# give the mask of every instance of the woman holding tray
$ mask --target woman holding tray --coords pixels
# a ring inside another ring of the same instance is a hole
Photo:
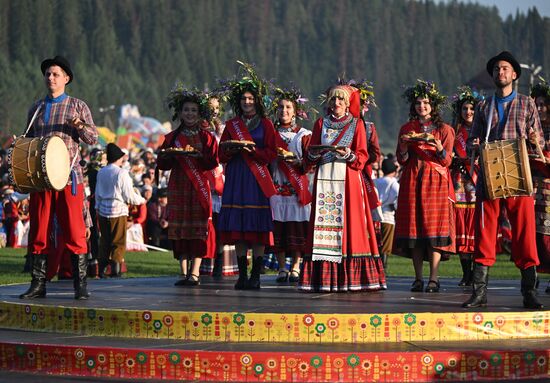
[[[446,99],[437,89],[434,83],[418,80],[415,85],[407,88],[403,96],[409,104],[409,121],[400,128],[397,150],[397,160],[402,166],[402,175],[400,179],[400,191],[397,204],[394,246],[395,253],[412,258],[416,278],[410,290],[414,292],[424,291],[422,275],[423,259],[430,262],[430,277],[425,291],[429,293],[439,292],[438,268],[443,253],[454,252],[454,209],[451,201],[455,200],[449,169],[451,162],[455,135],[452,127],[442,122],[439,109]]]
[[[306,242],[311,210],[311,195],[309,189],[309,182],[304,170],[302,161],[311,137],[311,131],[296,125],[296,118],[307,118],[305,107],[306,99],[302,98],[300,91],[294,88],[290,89],[275,88],[271,113],[276,115],[276,129],[280,139],[278,143],[278,159],[269,166],[272,174],[277,194],[270,199],[273,214],[274,226],[274,240],[275,244],[271,250],[275,253],[279,269],[276,282],[280,283],[289,282],[293,283],[299,281],[301,259],[306,250]],[[292,261],[290,271],[285,266],[287,256],[292,256]]]
[[[379,255],[373,222],[371,217],[365,182],[361,173],[368,159],[365,128],[359,114],[359,90],[348,85],[336,85],[327,91],[328,111],[326,116],[316,121],[305,161],[308,167],[316,167],[313,185],[313,197],[308,240],[309,255],[304,256],[299,288],[305,291],[338,292],[386,289],[386,284],[383,264]]]
[[[168,98],[168,106],[174,110],[174,120],[179,118],[181,123],[177,129],[166,135],[160,150],[156,166],[161,170],[171,170],[168,185],[168,236],[173,242],[174,257],[180,261],[181,277],[175,284],[179,286],[199,286],[200,265],[203,258],[213,258],[215,251],[215,233],[212,221],[212,207],[207,172],[218,165],[217,154],[218,145],[214,136],[201,127],[201,121],[210,119],[210,111],[207,98],[197,90],[186,90],[179,84],[171,92]]]
[[[225,182],[218,222],[218,227],[222,244],[235,244],[239,271],[239,276],[234,289],[259,289],[265,245],[273,245],[273,223],[269,198],[277,193],[267,167],[277,156],[276,132],[272,123],[265,116],[264,98],[267,92],[267,85],[256,74],[253,68],[248,64],[240,63],[245,72],[242,78],[228,81],[224,84],[229,94],[229,101],[234,110],[236,117],[226,122],[220,143],[219,157],[221,162],[226,163],[225,172]],[[247,273],[247,249],[252,249],[253,261],[250,280]]]
[[[541,81],[531,89],[530,95],[534,99],[538,111],[545,142],[544,153],[546,157],[546,165],[540,159],[532,161],[532,173],[535,190],[536,239],[538,255],[540,263],[536,270],[540,273],[550,274],[550,228],[546,224],[550,219],[550,213],[548,210],[550,206],[550,202],[548,196],[550,189],[550,123],[550,85],[545,81]],[[550,280],[545,290],[546,294],[550,294]]]
[[[458,87],[458,93],[453,96],[452,108],[456,123],[455,132],[454,155],[451,171],[456,200],[455,204],[456,230],[456,251],[459,255],[463,273],[463,277],[458,285],[462,287],[471,286],[473,277],[472,273],[473,267],[472,258],[474,250],[475,229],[474,231],[475,194],[478,172],[477,165],[472,164],[466,153],[466,143],[473,123],[475,107],[482,98],[479,94],[467,86]]]

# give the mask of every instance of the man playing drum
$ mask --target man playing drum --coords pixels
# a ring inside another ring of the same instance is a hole
[[[89,298],[86,281],[87,263],[87,246],[86,229],[82,213],[84,194],[82,169],[79,164],[80,156],[79,145],[80,141],[92,145],[97,143],[98,133],[87,105],[81,100],[68,96],[65,92],[65,88],[74,78],[69,62],[61,55],[51,59],[46,59],[40,64],[48,94],[45,98],[34,103],[28,113],[28,122],[29,126],[28,137],[42,137],[59,136],[64,142],[69,152],[71,167],[70,183],[61,190],[46,190],[32,192],[30,200],[30,218],[29,251],[32,257],[32,279],[30,288],[19,297],[23,299],[40,298],[46,295],[45,285],[48,255],[54,250],[50,235],[53,230],[53,215],[55,214],[65,238],[66,247],[71,254],[75,295],[75,299],[85,299]]]
[[[484,189],[487,180],[483,179],[478,182],[476,193],[475,228],[475,245],[472,295],[462,306],[466,308],[485,306],[487,302],[488,269],[496,262],[496,239],[500,207],[505,206],[512,228],[512,258],[521,272],[521,289],[524,307],[530,309],[542,309],[543,305],[538,301],[536,288],[537,280],[536,267],[539,263],[535,238],[535,226],[534,203],[532,193],[523,195],[497,199],[489,199]],[[543,136],[535,103],[527,96],[517,93],[514,89],[514,82],[521,76],[521,66],[511,53],[504,51],[489,60],[486,66],[487,71],[492,76],[497,91],[477,106],[471,134],[468,140],[469,150],[478,151],[480,143],[502,140],[528,139],[535,145],[538,139],[543,146]]]

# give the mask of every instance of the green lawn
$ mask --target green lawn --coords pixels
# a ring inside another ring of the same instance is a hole
[[[128,252],[125,258],[129,269],[127,277],[177,276],[179,270],[178,263],[174,260],[172,253],[160,252]],[[29,275],[21,272],[23,268],[25,249],[1,248],[0,253],[0,284],[20,283],[29,281]],[[499,255],[496,266],[491,269],[490,275],[491,279],[520,279],[519,271],[509,259],[509,255]],[[414,276],[412,261],[403,257],[391,256],[388,261],[387,276],[406,276],[410,277]],[[451,277],[460,278],[462,273],[458,257],[453,257],[448,261],[442,263],[440,267],[440,277],[445,278]],[[428,266],[425,262],[424,275],[428,275]]]

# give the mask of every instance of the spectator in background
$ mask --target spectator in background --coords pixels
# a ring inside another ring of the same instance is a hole
[[[154,169],[156,162],[156,160],[154,152],[152,148],[147,148],[142,152],[141,156],[141,160],[142,159],[147,169]]]
[[[134,159],[130,161],[130,175],[132,179],[134,187],[135,186],[141,186],[142,184],[142,177],[145,173],[145,169],[146,170],[144,161],[140,158],[136,159]]]
[[[90,237],[88,241],[88,275],[94,278],[98,277],[99,232],[95,204],[95,192],[97,180],[97,175],[99,171],[107,162],[106,157],[106,153],[102,150],[98,148],[94,148],[90,154],[90,160],[87,165],[86,170],[86,175],[88,179],[89,194],[88,198],[90,219],[91,223],[90,230]]]
[[[156,197],[151,200],[147,203],[147,210],[146,231],[148,239],[147,243],[157,247],[168,249],[172,248],[168,240],[168,225],[169,227],[167,207],[168,202],[167,193],[167,189],[163,188],[158,190]]]
[[[131,178],[127,171],[121,167],[125,159],[124,153],[116,144],[111,143],[107,144],[107,157],[108,165],[99,170],[97,177],[96,194],[96,206],[101,236],[99,254],[99,277],[105,277],[106,266],[111,262],[111,276],[116,277],[121,276],[121,265],[124,259],[126,244],[126,226],[128,214],[128,204],[140,205],[145,203],[145,199],[138,193],[134,191]]]
[[[374,183],[379,195],[382,210],[381,225],[381,240],[379,244],[380,253],[385,269],[387,266],[387,258],[391,253],[393,242],[395,226],[395,211],[397,207],[397,200],[399,192],[399,183],[396,178],[397,170],[397,165],[393,159],[387,158],[382,161],[381,169],[383,173],[383,177],[374,179]]]

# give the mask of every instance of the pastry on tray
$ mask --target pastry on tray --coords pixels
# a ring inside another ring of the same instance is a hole
[[[253,147],[256,145],[255,142],[251,141],[243,140],[228,140],[220,143],[220,146],[225,147],[235,147],[240,148],[249,147]]]
[[[309,148],[314,150],[321,151],[325,150],[326,151],[335,151],[338,149],[345,149],[345,147],[343,146],[325,145],[310,145]]]
[[[278,147],[277,150],[277,154],[279,158],[286,159],[292,159],[296,158],[296,156],[293,152],[285,150],[285,149]]]
[[[173,147],[161,150],[161,153],[169,154],[188,155],[195,155],[199,153],[195,148],[190,145],[186,145],[186,146],[182,148],[178,147]]]
[[[406,133],[401,136],[402,139],[407,141],[422,142],[431,142],[435,140],[435,137],[430,133],[424,132],[420,133],[412,131],[411,131],[407,133]]]

